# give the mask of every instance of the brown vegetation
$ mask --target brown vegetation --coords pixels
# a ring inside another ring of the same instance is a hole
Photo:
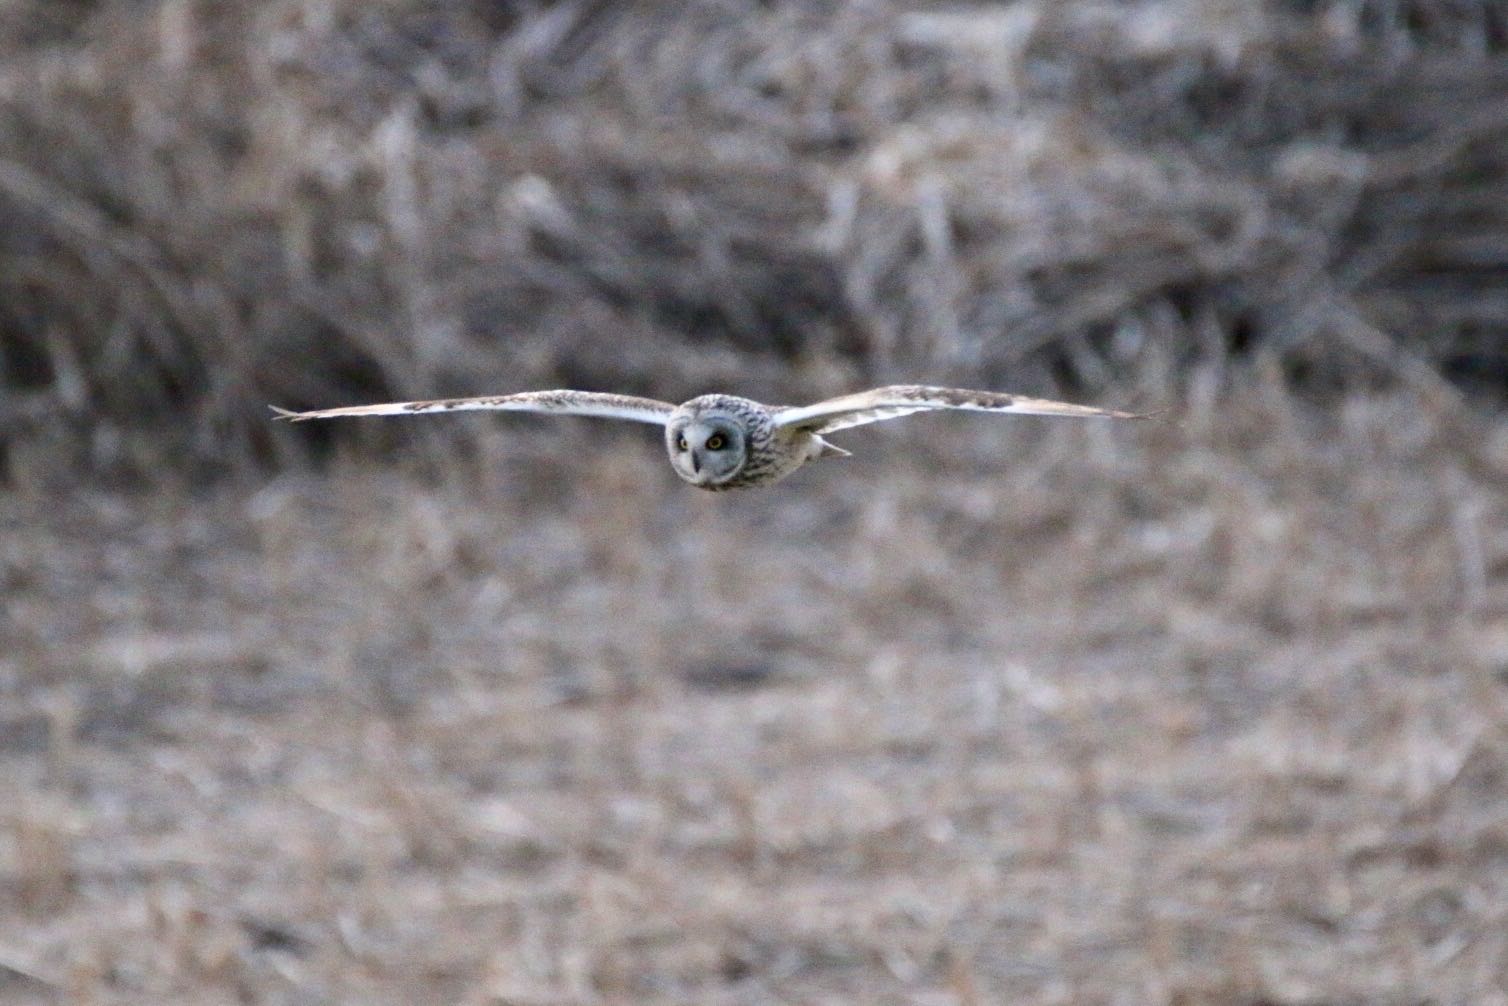
[[[1508,436],[1500,409],[1508,311],[1508,16],[1489,0],[951,4],[901,3],[24,0],[0,7],[0,1003],[931,1004],[1493,1004],[1508,998]],[[680,486],[645,429],[508,416],[273,429],[263,408],[572,384],[681,398],[712,388],[788,400],[890,379],[947,381],[1120,404],[1179,403],[1168,422],[1115,425],[934,415],[840,435],[856,458],[816,465],[766,492],[709,497]]]
[[[1310,382],[1417,358],[1501,381],[1508,314],[1502,280],[1508,208],[1508,15],[1496,0],[956,4],[699,2],[690,4],[287,0],[263,3],[21,1],[0,18],[0,377],[8,431],[64,413],[93,436],[96,462],[139,420],[160,443],[164,415],[191,415],[174,447],[215,460],[268,439],[261,406],[570,384],[650,392],[678,400],[718,383],[786,394],[844,390],[862,380],[927,376],[1043,391],[1053,381],[1122,393],[1132,372],[1159,389],[1193,364],[1268,349]]]

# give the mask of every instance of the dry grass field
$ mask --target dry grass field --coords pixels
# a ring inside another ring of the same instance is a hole
[[[0,1004],[607,1006],[1033,1006],[1508,1006],[1508,7],[1500,0],[686,0],[0,0]],[[1170,413],[1134,425],[934,415],[838,435],[856,453],[752,494],[704,495],[679,483],[647,429],[516,416],[275,426],[265,410],[565,386],[681,399],[714,390],[791,402],[900,381],[980,387]]]
[[[424,472],[338,459],[327,470],[152,492],[62,491],[39,473],[0,502],[0,739],[0,1002],[624,1004],[717,1003],[1492,1003],[1508,997],[1508,425],[1434,411],[1406,395],[1358,396],[1323,414],[1259,385],[1217,409],[1134,427],[938,416],[847,435],[859,458],[816,466],[770,491],[709,497],[675,481],[652,435],[593,424],[482,423],[477,455]]]

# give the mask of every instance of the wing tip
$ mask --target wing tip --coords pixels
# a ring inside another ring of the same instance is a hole
[[[1116,418],[1138,420],[1147,420],[1165,416],[1172,411],[1172,406],[1163,406],[1152,410],[1141,412],[1132,412],[1116,411],[1111,413],[1112,417]]]
[[[274,414],[274,421],[301,422],[311,418],[306,414],[288,410],[275,405],[269,404],[268,407]]]

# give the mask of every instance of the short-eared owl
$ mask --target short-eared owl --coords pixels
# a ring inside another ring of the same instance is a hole
[[[770,406],[745,398],[719,394],[702,395],[677,406],[662,401],[615,394],[562,390],[528,392],[510,395],[356,406],[295,413],[273,407],[280,418],[296,421],[349,416],[396,415],[473,410],[501,410],[591,416],[648,423],[663,428],[671,464],[681,478],[699,488],[715,491],[769,484],[785,477],[810,460],[850,454],[823,439],[827,433],[924,411],[945,409],[1071,417],[1145,418],[1137,414],[992,392],[899,384],[796,407]]]

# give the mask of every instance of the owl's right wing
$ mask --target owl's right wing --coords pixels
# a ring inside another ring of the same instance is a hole
[[[656,400],[626,395],[568,390],[548,390],[497,396],[403,402],[343,407],[312,411],[295,412],[271,406],[278,419],[299,422],[313,419],[381,415],[406,415],[474,410],[492,410],[587,416],[631,421],[663,426],[675,408],[672,404]]]

